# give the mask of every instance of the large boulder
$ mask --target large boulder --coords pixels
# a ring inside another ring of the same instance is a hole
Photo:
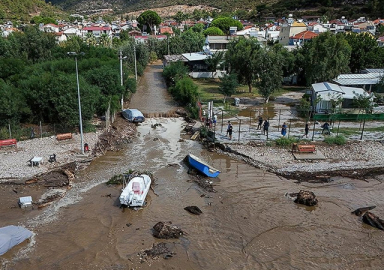
[[[296,203],[305,205],[309,206],[313,206],[317,205],[318,201],[314,193],[310,191],[306,191],[302,190],[297,194],[297,198],[293,201]]]
[[[378,217],[372,213],[368,211],[366,212],[365,212],[362,218],[363,222],[367,224],[372,226],[381,230],[384,230],[384,221],[382,220]]]
[[[159,222],[153,226],[153,236],[157,238],[165,239],[174,238],[178,238],[184,234],[184,232],[179,228],[169,223],[167,224],[163,222]]]

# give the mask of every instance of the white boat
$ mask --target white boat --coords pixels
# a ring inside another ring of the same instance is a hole
[[[150,188],[151,183],[151,179],[148,175],[142,174],[143,175],[136,176],[129,180],[128,184],[125,185],[119,198],[121,206],[126,207],[140,207],[144,205],[145,203],[145,199],[147,195]]]

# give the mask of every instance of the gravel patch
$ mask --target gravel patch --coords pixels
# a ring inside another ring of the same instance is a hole
[[[80,146],[80,134],[74,134],[72,139],[61,141],[56,140],[55,136],[17,142],[17,148],[13,147],[3,147],[0,151],[1,168],[0,171],[0,182],[8,181],[13,179],[24,178],[29,178],[37,174],[48,172],[48,171],[65,164],[76,161],[80,161],[91,157],[91,153],[98,139],[100,132],[93,133],[88,133],[84,134],[84,143],[88,143],[90,150],[86,155],[81,155]],[[41,166],[36,167],[30,167],[28,161],[35,156],[41,157],[43,158]],[[49,156],[55,153],[57,162],[51,163],[48,162]]]
[[[264,145],[254,146],[247,144],[230,144],[231,150],[236,152],[243,156],[249,157],[258,167],[265,168],[280,174],[304,172],[325,172],[347,170],[352,170],[380,168],[384,167],[384,146],[381,142],[373,141],[359,141],[351,142],[343,146],[320,144],[316,145],[317,149],[325,156],[326,160],[296,160],[288,148],[270,147]]]

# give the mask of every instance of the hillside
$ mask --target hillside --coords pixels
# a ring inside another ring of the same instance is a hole
[[[44,2],[44,0],[0,0],[0,20],[20,20],[26,22],[30,20],[33,16],[42,15],[46,17],[50,17],[54,18],[63,13],[58,8]]]
[[[191,0],[187,1],[177,0],[105,0],[101,1],[85,0],[45,0],[59,6],[68,11],[77,13],[92,14],[101,9],[108,9],[116,14],[121,14],[157,8],[161,8],[181,5],[185,5],[190,7],[203,5],[219,9],[225,12],[233,12],[239,10],[243,10],[248,11],[253,10],[257,10],[259,19],[266,17],[286,17],[289,13],[293,13],[298,16],[307,15],[326,15],[328,19],[339,18],[343,16],[350,18],[356,18],[363,16],[373,18],[384,17],[384,0],[293,0],[289,1],[283,0],[223,0],[219,1],[205,0]]]

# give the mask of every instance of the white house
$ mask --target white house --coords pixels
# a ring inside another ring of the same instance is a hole
[[[101,37],[101,35],[105,34],[109,37],[112,38],[112,28],[109,26],[90,26],[88,27],[84,27],[82,30],[83,37],[86,37],[88,33],[92,33],[95,37]]]
[[[326,82],[321,82],[323,83],[318,83],[312,84],[311,92],[312,94],[312,105],[316,107],[314,107],[314,113],[327,113],[332,111],[332,102],[339,99],[343,99],[342,100],[341,108],[351,108],[353,104],[353,99],[358,95],[364,95],[368,96],[368,93],[362,88],[351,87],[341,86],[334,84]],[[314,105],[316,99],[321,99]]]

